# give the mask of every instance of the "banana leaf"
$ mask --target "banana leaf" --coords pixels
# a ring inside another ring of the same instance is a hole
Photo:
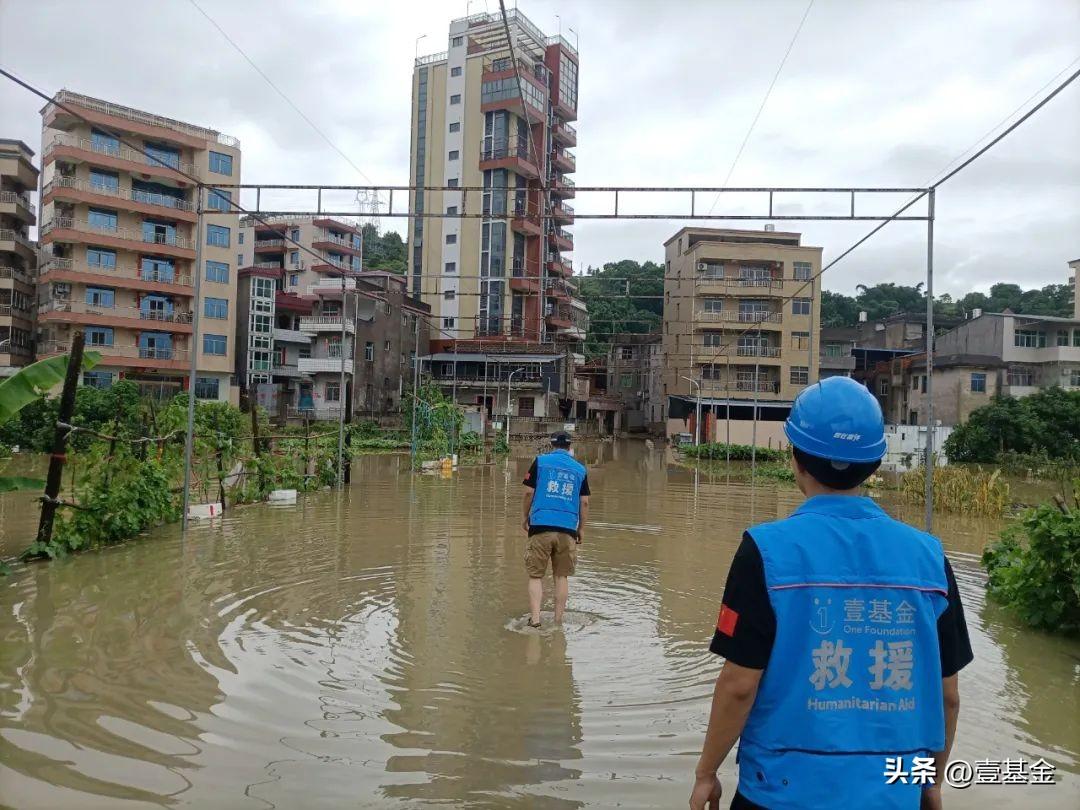
[[[43,396],[49,391],[64,381],[69,361],[68,355],[59,355],[51,358],[44,359],[22,368],[17,373],[0,383],[0,424],[4,423],[22,408]],[[102,360],[99,352],[85,352],[83,356],[82,369],[87,370],[93,368]]]

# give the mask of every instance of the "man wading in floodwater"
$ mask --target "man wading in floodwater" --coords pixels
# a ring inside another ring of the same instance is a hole
[[[721,790],[716,772],[738,738],[739,783],[731,808],[940,808],[940,782],[953,740],[959,710],[958,671],[973,658],[955,577],[937,539],[891,518],[856,489],[876,470],[885,451],[883,417],[877,401],[859,382],[835,376],[806,389],[796,400],[784,430],[792,446],[796,484],[808,498],[788,519],[749,528],[731,564],[711,651],[727,658],[715,687],[708,729],[690,801],[691,808],[718,807]],[[937,784],[930,786],[914,778],[890,779],[899,756],[904,774],[936,770]]]
[[[525,489],[523,503],[523,527],[528,535],[525,562],[529,577],[530,627],[539,627],[543,588],[542,583],[550,560],[554,581],[554,622],[561,623],[568,599],[568,577],[575,573],[576,546],[581,544],[584,524],[587,517],[590,492],[586,469],[570,455],[570,435],[564,432],[557,432],[551,436],[552,451],[536,458],[523,482]]]

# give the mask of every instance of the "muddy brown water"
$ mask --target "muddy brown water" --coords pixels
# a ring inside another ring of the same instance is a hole
[[[177,526],[162,526],[137,542],[60,562],[21,568],[0,583],[0,804],[15,808],[283,807],[684,807],[719,660],[707,651],[727,568],[745,525],[789,514],[800,498],[791,486],[728,481],[724,474],[690,470],[633,442],[582,447],[593,490],[592,520],[572,587],[567,627],[530,634],[518,630],[526,609],[519,483],[532,456],[461,470],[451,478],[409,475],[404,456],[362,457],[350,490],[302,495],[296,507],[249,506],[181,535]],[[976,659],[960,676],[963,704],[955,756],[968,759],[1045,758],[1057,767],[1055,787],[981,786],[945,793],[950,807],[1077,807],[1080,795],[1080,644],[1025,630],[997,606],[986,604],[977,555],[996,524],[944,515],[937,520],[963,592]],[[33,532],[32,500],[6,495],[0,502],[4,553],[17,550]],[[920,512],[885,503],[889,510],[917,523]],[[721,773],[728,792],[735,787],[731,757]]]

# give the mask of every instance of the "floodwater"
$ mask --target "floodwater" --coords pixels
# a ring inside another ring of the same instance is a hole
[[[161,527],[135,543],[51,564],[20,568],[0,585],[0,805],[13,808],[282,807],[685,807],[719,660],[707,651],[729,561],[747,524],[789,514],[800,498],[789,485],[737,483],[672,464],[663,451],[628,442],[585,446],[579,454],[590,466],[593,510],[563,630],[521,631],[526,602],[519,483],[530,461],[526,455],[442,477],[409,475],[404,456],[364,456],[349,491],[310,493],[292,507],[250,506],[196,527],[182,540],[177,526]],[[963,704],[955,756],[968,759],[1045,758],[1057,767],[1056,786],[980,786],[946,793],[950,808],[1075,807],[1080,801],[1080,644],[1024,630],[998,607],[985,604],[977,554],[995,525],[943,515],[939,521],[965,600],[976,659],[960,676]],[[0,501],[7,552],[33,532],[29,501]],[[729,795],[735,786],[733,756],[721,772]]]

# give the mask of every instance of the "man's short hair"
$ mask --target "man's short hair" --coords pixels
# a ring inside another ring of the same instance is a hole
[[[571,444],[571,437],[569,433],[563,431],[559,431],[552,434],[550,439],[552,446],[563,448],[568,448]]]
[[[854,489],[859,486],[879,468],[881,461],[854,463],[836,461],[812,455],[792,446],[793,454],[800,465],[819,483],[831,489],[840,490]]]

